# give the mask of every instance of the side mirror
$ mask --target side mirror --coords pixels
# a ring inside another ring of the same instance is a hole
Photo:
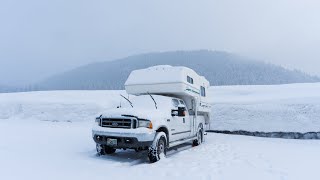
[[[185,115],[185,107],[178,107],[178,116],[180,117],[184,117]]]
[[[178,116],[178,111],[176,110],[172,110],[171,112],[171,116]]]

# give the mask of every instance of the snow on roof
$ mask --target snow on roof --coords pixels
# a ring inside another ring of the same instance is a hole
[[[136,70],[132,71],[124,85],[133,85],[144,84],[163,83],[170,83],[186,81],[185,72],[190,73],[190,74],[199,76],[195,71],[189,68],[181,66],[160,65],[156,66],[150,67],[149,68]]]

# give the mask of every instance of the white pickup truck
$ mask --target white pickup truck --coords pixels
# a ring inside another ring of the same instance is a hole
[[[191,69],[184,67],[160,66],[155,66],[146,69],[136,70],[131,73],[125,84],[126,90],[129,96],[126,97],[122,95],[124,101],[117,108],[109,110],[96,118],[92,132],[98,154],[102,155],[114,153],[118,149],[134,149],[137,151],[148,150],[148,156],[151,163],[160,160],[161,154],[165,155],[168,148],[187,142],[192,141],[194,146],[201,144],[204,139],[204,133],[209,122],[211,107],[208,101],[208,97],[207,90],[209,86],[209,82],[202,76],[200,76]]]

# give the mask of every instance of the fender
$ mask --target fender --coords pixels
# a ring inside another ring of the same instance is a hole
[[[169,132],[167,126],[163,125],[161,126],[159,126],[156,131],[157,132],[164,132],[166,134],[167,138],[167,146],[169,143]]]

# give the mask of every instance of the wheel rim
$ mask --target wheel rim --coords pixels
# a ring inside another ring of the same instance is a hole
[[[101,145],[97,144],[96,147],[97,152],[100,153],[102,149]]]
[[[202,135],[201,131],[199,131],[198,136],[198,143],[201,143],[202,138],[201,137],[201,133]]]
[[[158,154],[164,153],[165,149],[165,144],[163,139],[162,138],[159,140],[158,147]]]

